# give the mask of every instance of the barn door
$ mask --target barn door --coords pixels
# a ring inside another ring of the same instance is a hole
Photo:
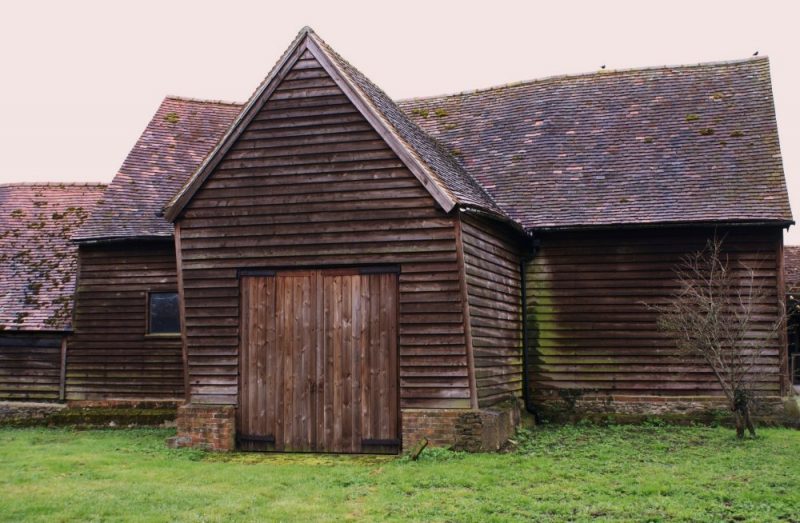
[[[240,448],[247,450],[346,452],[397,452],[399,448],[397,362],[397,274],[343,270],[329,271],[288,271],[269,276],[245,276],[241,282],[241,318],[239,438]]]

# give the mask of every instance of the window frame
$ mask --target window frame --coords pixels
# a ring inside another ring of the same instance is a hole
[[[180,338],[182,335],[183,322],[180,313],[180,293],[176,290],[158,290],[148,289],[145,293],[145,337],[164,338]],[[151,333],[151,294],[175,294],[178,298],[178,315],[179,329],[175,332],[167,332]]]

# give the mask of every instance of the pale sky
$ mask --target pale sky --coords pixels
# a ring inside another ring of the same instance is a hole
[[[741,59],[757,51],[770,57],[783,160],[795,217],[800,222],[800,7],[793,1],[588,2],[422,1],[325,1],[268,2],[140,1],[130,2],[5,2],[0,8],[0,149],[0,183],[23,181],[110,181],[165,94],[245,102],[303,25],[310,25],[335,49],[396,99],[453,92],[547,76],[595,71],[604,63],[609,69]],[[786,237],[787,243],[800,244],[800,227],[793,227]]]

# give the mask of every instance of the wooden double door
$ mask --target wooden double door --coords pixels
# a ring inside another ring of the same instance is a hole
[[[397,337],[398,284],[396,272],[380,268],[291,271],[242,275],[240,279],[240,386],[237,437],[240,449],[309,452],[372,453],[394,453],[400,451]]]

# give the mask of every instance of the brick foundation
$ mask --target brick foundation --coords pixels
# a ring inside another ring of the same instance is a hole
[[[177,423],[177,436],[168,439],[168,445],[174,448],[181,447],[188,447],[223,452],[235,450],[235,407],[228,405],[202,405],[186,404],[178,408]]]
[[[406,409],[402,410],[403,446],[405,450],[411,449],[421,438],[426,437],[430,446],[443,447],[472,452],[499,450],[513,434],[519,424],[520,416],[519,404],[515,399],[495,406],[480,410],[456,409]]]

